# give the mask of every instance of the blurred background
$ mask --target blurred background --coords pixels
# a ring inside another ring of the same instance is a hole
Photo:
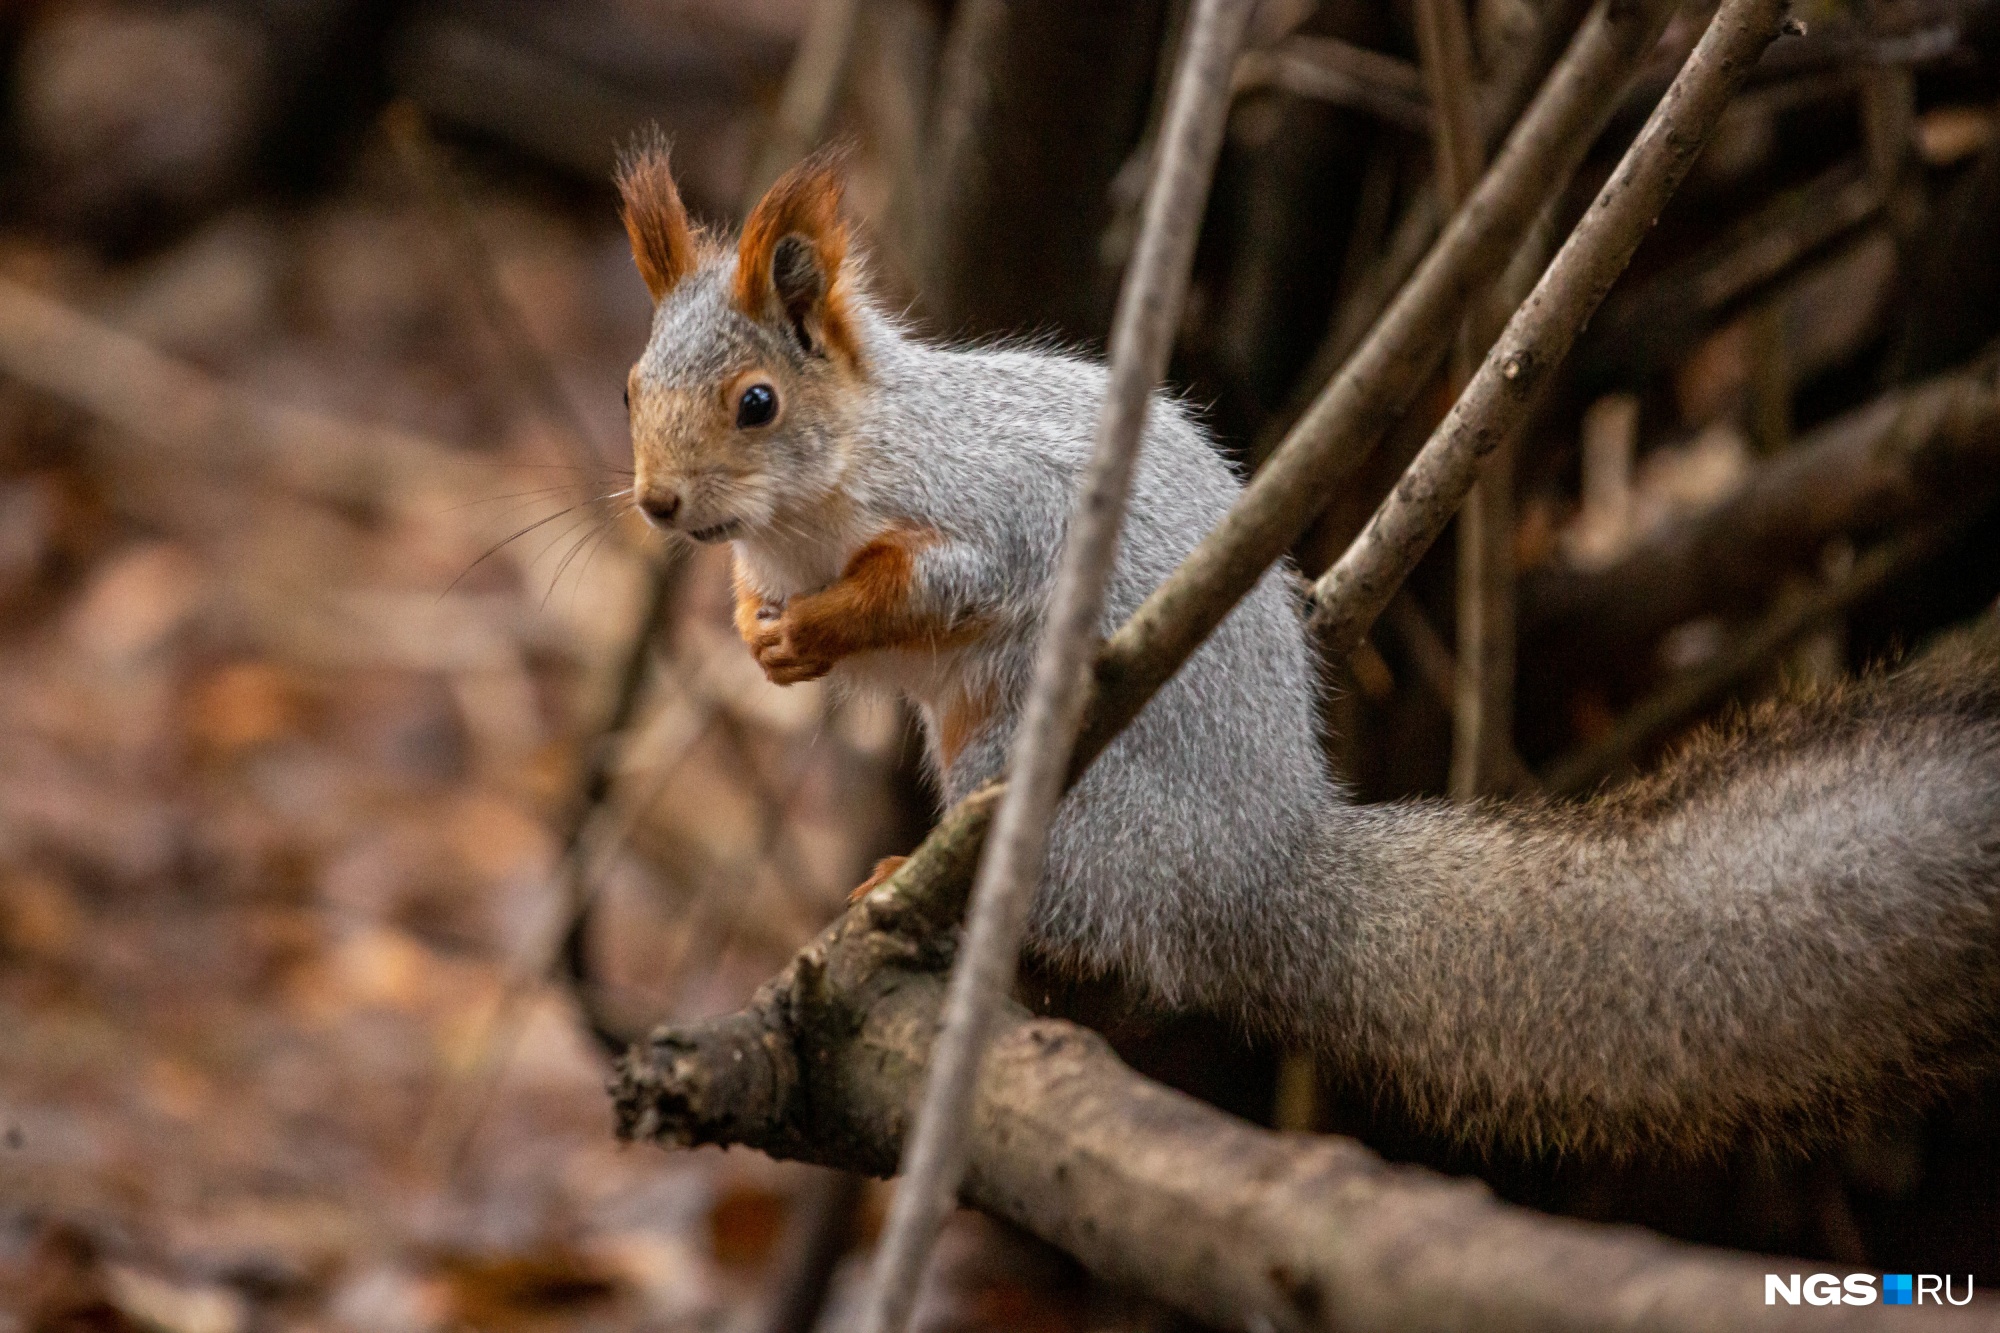
[[[850,144],[850,198],[878,293],[932,336],[1100,344],[1132,232],[1181,0],[13,0],[0,27],[0,1330],[798,1329],[842,1326],[886,1191],[748,1154],[620,1148],[603,1093],[607,1044],[657,1022],[731,1011],[837,912],[877,856],[910,849],[934,813],[910,722],[891,703],[768,686],[730,630],[726,551],[672,551],[630,515],[622,384],[651,318],[608,188],[617,147],[657,123],[694,212],[726,226],[784,165],[828,138]],[[1502,760],[1474,789],[1581,791],[1642,764],[1703,718],[1778,687],[1867,666],[1988,605],[2000,591],[2000,435],[1989,390],[2000,317],[2000,7],[1987,0],[1812,1],[1807,33],[1769,55],[1518,442],[1505,549],[1518,586],[1518,678]],[[1408,273],[1440,225],[1426,86],[1406,0],[1265,0],[1246,57],[1173,375],[1245,470],[1264,458]],[[1100,1025],[1139,1067],[1264,1124],[1358,1133],[1390,1156],[1483,1174],[1510,1198],[1770,1252],[2000,1276],[2000,1101],[1970,1097],[1822,1162],[1727,1161],[1670,1173],[1469,1159],[1377,1119],[1365,1090],[1321,1086],[1308,1060],[1033,975],[1028,998]],[[1368,800],[1447,791],[1451,779],[1455,555],[1444,542],[1328,697],[1329,754]],[[1170,1327],[1170,1315],[1094,1286],[1060,1255],[968,1215],[955,1222],[918,1320],[926,1329]],[[1465,11],[1492,131],[1577,23],[1575,0],[1477,0]],[[1528,278],[1588,201],[1707,19],[1699,4],[1679,15],[1609,131],[1523,251]],[[1296,552],[1311,573],[1344,547],[1450,402],[1445,370]]]

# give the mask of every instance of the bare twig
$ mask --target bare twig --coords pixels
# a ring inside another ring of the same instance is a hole
[[[1247,52],[1238,60],[1233,81],[1238,94],[1262,88],[1271,88],[1372,114],[1404,129],[1423,132],[1430,128],[1431,115],[1420,73],[1407,62],[1330,37],[1293,35],[1266,49]]]
[[[1460,673],[1457,661],[1419,606],[1405,593],[1392,601],[1384,617],[1400,640],[1419,679],[1448,710],[1456,703]],[[1510,740],[1503,734],[1491,779],[1483,789],[1490,792],[1511,793],[1535,791],[1541,784],[1517,754]]]
[[[1862,537],[1890,526],[1921,521],[1951,505],[1991,495],[2000,487],[2000,352],[1990,352],[1970,366],[1892,392],[1808,433],[1783,454],[1761,463],[1737,492],[1722,503],[1645,538],[1613,564],[1590,570],[1551,568],[1523,580],[1524,633],[1539,641],[1562,640],[1568,653],[1601,652],[1609,645],[1649,645],[1670,627],[1705,614],[1746,611],[1760,605],[1775,582],[1813,560],[1834,537]]]
[[[903,1182],[891,1212],[862,1326],[873,1333],[898,1333],[906,1325],[931,1244],[957,1196],[964,1171],[969,1115],[981,1058],[999,1008],[1011,988],[1032,896],[1042,873],[1049,827],[1066,784],[1072,749],[1089,697],[1089,667],[1151,395],[1165,372],[1229,103],[1229,72],[1253,8],[1251,0],[1199,0],[1179,60],[1137,248],[1124,283],[1112,331],[1107,389],[1093,454],[1070,527],[1023,717],[1011,747],[1008,784],[974,890],[966,938],[953,972],[919,1117],[905,1153]]]
[[[1622,161],[1441,426],[1349,551],[1315,584],[1315,621],[1336,657],[1351,651],[1404,577],[1435,539],[1473,482],[1482,459],[1517,428],[1581,327],[1623,268],[1761,52],[1777,36],[1783,0],[1727,0]]]
[[[1771,664],[1775,654],[1795,640],[1893,583],[1939,552],[1957,528],[1934,525],[1881,544],[1856,560],[1844,576],[1802,597],[1783,602],[1711,660],[1672,681],[1628,711],[1608,734],[1551,764],[1543,780],[1549,790],[1561,794],[1577,793],[1596,784],[1639,756],[1650,745],[1676,731],[1725,698],[1740,683]]]
[[[1417,0],[1415,18],[1422,77],[1429,96],[1434,153],[1441,196],[1453,211],[1472,193],[1485,162],[1485,145],[1480,126],[1470,36],[1461,0]]]
[[[1663,26],[1671,7],[1663,0],[1603,6],[1593,11],[1490,170],[1388,311],[1214,530],[1108,642],[1097,666],[1098,696],[1089,727],[1078,745],[1078,761],[1087,762],[1129,721],[1321,510],[1336,483],[1363,460],[1381,431],[1428,377],[1469,299],[1512,254],[1553,191],[1566,181],[1617,105],[1620,92]]]
[[[1640,289],[1607,303],[1600,319],[1598,361],[1641,367],[1652,364],[1669,349],[1681,349],[1708,328],[1791,275],[1879,215],[1885,195],[1881,183],[1844,162],[1802,186],[1778,195],[1730,228],[1720,239],[1647,281]]]

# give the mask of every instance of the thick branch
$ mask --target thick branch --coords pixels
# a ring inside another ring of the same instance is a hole
[[[1762,1273],[1797,1267],[1682,1245],[1640,1231],[1558,1220],[1497,1202],[1481,1184],[1385,1163],[1351,1139],[1290,1137],[1260,1130],[1144,1079],[1119,1062],[1099,1037],[1066,1023],[1035,1020],[1011,1004],[998,1026],[977,1085],[964,1200],[1008,1218],[1072,1252],[1095,1271],[1230,1329],[1477,1329],[1482,1331],[1613,1328],[1674,1332],[1749,1328],[1833,1329],[1876,1325],[1874,1310],[1764,1306]],[[625,1059],[614,1086],[622,1133],[672,1144],[741,1143],[778,1155],[880,1174],[892,1170],[928,1054],[944,983],[916,966],[915,943],[870,924],[896,897],[881,891],[837,923],[741,1015],[662,1033]],[[1897,1313],[1914,1328],[1993,1328],[1992,1315],[1922,1309]]]
[[[1783,0],[1726,0],[1660,104],[1544,276],[1432,438],[1347,553],[1315,584],[1316,620],[1336,660],[1352,650],[1409,571],[1442,530],[1477,476],[1480,463],[1520,426],[1534,400],[1689,168],[1735,91],[1777,34]]]
[[[1546,569],[1523,579],[1524,636],[1584,648],[1649,643],[1670,627],[1702,615],[1759,607],[1782,575],[1812,566],[1829,539],[1867,534],[1979,501],[2000,490],[2000,354],[1991,354],[1972,367],[1893,392],[1812,432],[1787,452],[1764,463],[1732,498],[1698,516],[1664,529],[1608,567],[1596,570]]]

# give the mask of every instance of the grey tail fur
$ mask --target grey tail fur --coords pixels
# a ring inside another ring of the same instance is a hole
[[[1293,1030],[1419,1121],[1478,1143],[1591,1156],[1807,1148],[1916,1111],[1952,1084],[1992,1069],[2000,1052],[2000,622],[1989,616],[1902,669],[1760,708],[1693,741],[1658,772],[1583,803],[1331,805],[1322,828],[1315,888],[1260,918],[1271,966],[1244,1016]]]

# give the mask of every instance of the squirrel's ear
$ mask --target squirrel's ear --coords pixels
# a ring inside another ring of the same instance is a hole
[[[852,360],[856,351],[844,280],[848,236],[840,212],[842,183],[833,158],[816,154],[781,177],[751,211],[740,236],[734,293],[737,306],[754,319],[782,321],[808,352],[832,351]]]
[[[696,265],[696,246],[688,216],[672,178],[665,141],[656,138],[637,145],[623,156],[615,178],[621,198],[621,217],[628,234],[637,266],[656,304]]]

